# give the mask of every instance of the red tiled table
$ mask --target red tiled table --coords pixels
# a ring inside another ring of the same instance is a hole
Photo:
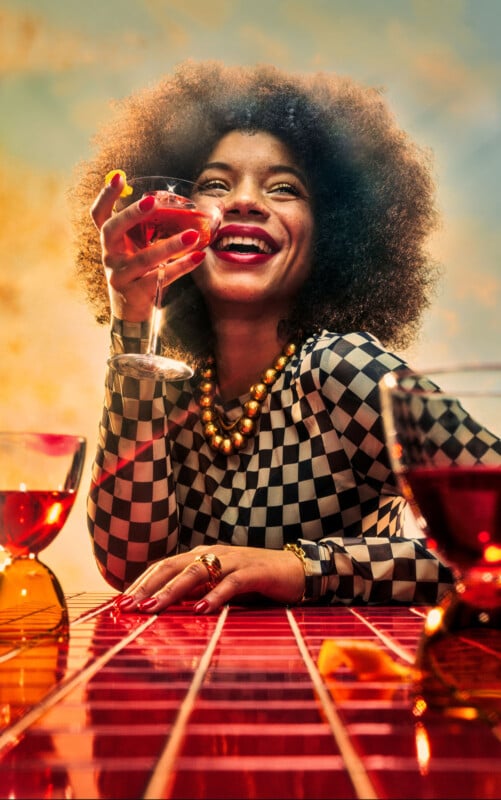
[[[413,714],[413,687],[410,681],[361,680],[345,669],[335,685],[323,680],[315,664],[324,639],[360,640],[375,644],[400,664],[412,664],[426,609],[372,607],[225,609],[218,615],[199,617],[184,605],[158,616],[111,613],[111,596],[85,593],[67,597],[71,622],[68,642],[42,644],[19,652],[4,650],[0,658],[0,790],[1,798],[450,798],[501,798],[501,745],[495,728],[480,720],[455,719],[432,713],[418,720]]]

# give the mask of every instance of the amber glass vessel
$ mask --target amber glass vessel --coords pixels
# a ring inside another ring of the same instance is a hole
[[[51,543],[64,526],[75,500],[84,464],[86,443],[84,437],[49,433],[13,432],[0,432],[0,642],[20,641],[33,637],[63,633],[67,625],[67,612],[63,591],[54,573],[39,558],[39,553]]]
[[[416,658],[420,676],[418,688],[427,704],[451,714],[484,717],[497,724],[501,716],[501,364],[454,366],[424,374],[403,371],[389,374],[381,380],[381,395],[384,421],[391,462],[402,492],[409,502],[418,526],[427,540],[428,547],[435,550],[452,568],[455,580],[454,587],[427,616]]]

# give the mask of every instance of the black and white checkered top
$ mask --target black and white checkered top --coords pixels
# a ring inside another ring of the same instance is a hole
[[[334,334],[325,331],[308,339],[288,364],[264,401],[255,436],[249,439],[244,449],[230,456],[212,451],[204,437],[194,381],[167,383],[123,378],[110,369],[107,374],[105,402],[88,504],[89,525],[98,564],[108,582],[120,590],[130,583],[153,561],[201,545],[223,544],[281,549],[286,542],[298,542],[313,562],[313,576],[307,579],[307,598],[336,602],[435,602],[451,584],[451,573],[419,540],[402,537],[404,505],[388,462],[383,433],[377,385],[383,373],[405,366],[368,333]],[[144,352],[147,333],[145,324],[113,321],[112,352]],[[228,419],[239,417],[244,397],[223,408]]]

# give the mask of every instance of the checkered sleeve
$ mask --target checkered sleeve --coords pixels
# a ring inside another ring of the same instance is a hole
[[[383,348],[379,341],[365,331],[325,339],[329,346],[318,347],[312,355],[312,371],[344,450],[356,475],[363,519],[358,537],[352,534],[328,536],[315,542],[305,539],[298,540],[309,558],[306,592],[307,599],[346,603],[360,602],[371,603],[403,602],[434,604],[452,584],[452,572],[425,545],[424,540],[401,537],[402,515],[405,504],[401,497],[389,461],[382,421],[379,388],[379,381],[386,372],[407,368],[405,362]]]
[[[162,383],[121,377],[113,369],[107,368],[103,414],[98,433],[97,451],[93,467],[87,506],[89,529],[98,566],[105,579],[115,588],[122,590],[128,585],[152,562],[173,553],[177,546],[178,527],[177,508],[168,437],[166,437],[166,410]],[[142,323],[128,323],[113,319],[112,330],[112,352],[133,352],[144,351],[147,337],[146,325]]]
[[[452,587],[453,579],[451,570],[439,560],[435,554],[426,548],[423,540],[402,538],[397,536],[376,536],[359,538],[331,537],[318,542],[299,540],[308,558],[309,574],[306,579],[305,599],[316,601],[322,600],[334,603],[352,604],[358,602],[373,604],[385,604],[393,602],[420,604],[434,604]]]

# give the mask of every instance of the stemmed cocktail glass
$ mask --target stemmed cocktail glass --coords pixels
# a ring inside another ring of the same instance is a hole
[[[209,245],[222,220],[223,207],[215,192],[190,181],[166,176],[145,176],[128,179],[129,193],[119,198],[114,208],[117,212],[148,195],[155,195],[156,201],[153,211],[144,215],[144,219],[129,230],[127,235],[135,247],[143,248],[188,229],[197,230],[200,237],[195,247],[200,251]],[[152,311],[148,344],[146,353],[126,353],[113,356],[109,362],[119,374],[136,378],[150,378],[158,380],[178,380],[191,378],[193,374],[192,368],[183,362],[157,354],[163,314],[162,300],[165,289],[163,282],[167,263],[158,266],[156,290]]]
[[[38,559],[38,554],[51,543],[62,529],[73,506],[80,481],[85,457],[86,440],[79,436],[24,432],[0,432],[0,642],[13,642],[40,636],[63,634],[67,626],[66,602],[60,584],[52,571]]]
[[[501,450],[501,364],[450,367],[420,374],[409,370],[385,375],[380,384],[384,422],[391,463],[403,494],[409,502],[418,525],[426,537],[429,548],[437,551],[452,568],[455,581],[454,587],[427,616],[417,655],[417,665],[421,671],[423,684],[433,704],[447,708],[467,707],[467,711],[501,718]],[[466,639],[473,648],[463,646]],[[470,661],[465,664],[466,652]]]

